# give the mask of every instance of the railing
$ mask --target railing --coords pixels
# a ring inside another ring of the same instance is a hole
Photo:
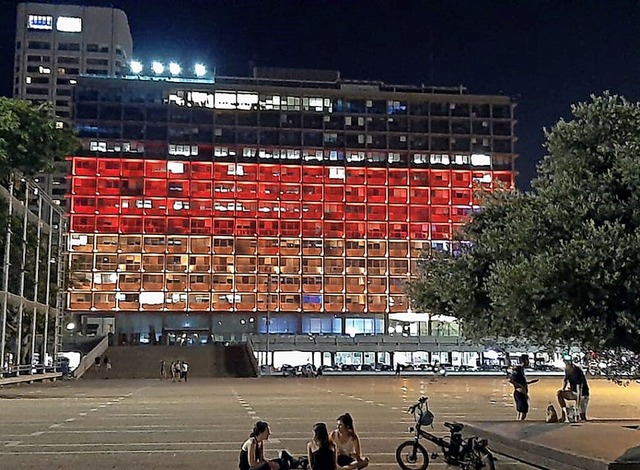
[[[108,343],[109,339],[109,336],[104,336],[102,340],[88,353],[84,355],[80,363],[76,369],[75,369],[73,374],[75,378],[79,378],[90,368],[94,365],[96,359],[103,355],[106,351],[109,345]]]
[[[43,364],[38,364],[34,365],[19,365],[2,368],[0,368],[0,386],[21,383],[55,379],[62,377],[62,373],[58,371],[60,367],[50,366],[46,366]]]

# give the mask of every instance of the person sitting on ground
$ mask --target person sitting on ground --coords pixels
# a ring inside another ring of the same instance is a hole
[[[567,411],[567,400],[576,400],[576,407],[579,411],[579,416],[580,420],[587,421],[587,409],[589,401],[589,387],[585,376],[581,368],[573,364],[573,358],[569,355],[565,355],[563,359],[565,364],[565,375],[562,389],[557,391],[557,399],[562,413],[560,422],[568,422],[569,418]]]
[[[313,427],[314,436],[312,441],[308,442],[307,447],[307,453],[310,470],[337,470],[337,458],[335,445],[330,441],[326,423],[316,423]]]
[[[514,400],[517,413],[517,420],[525,420],[529,410],[529,392],[528,385],[538,382],[538,379],[527,381],[525,373],[525,368],[529,367],[530,364],[528,355],[524,354],[520,356],[519,365],[515,367],[508,381],[514,386]]]
[[[348,412],[338,417],[336,430],[331,432],[330,439],[336,448],[337,454],[337,463],[339,467],[349,470],[357,470],[367,467],[369,463],[369,457],[362,457],[359,437],[355,431],[352,417]]]
[[[271,431],[268,423],[263,421],[258,421],[255,424],[249,438],[242,444],[239,459],[239,470],[288,470],[290,466],[288,461],[282,459],[266,460],[264,457],[264,442],[269,438]]]

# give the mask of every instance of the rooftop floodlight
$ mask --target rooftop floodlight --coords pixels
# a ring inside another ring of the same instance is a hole
[[[198,77],[203,77],[206,75],[207,71],[205,65],[201,64],[202,63],[197,63],[194,68],[195,74]]]
[[[163,73],[164,71],[164,66],[161,62],[155,61],[152,64],[152,69],[154,73],[158,75]]]
[[[169,70],[172,75],[179,75],[181,72],[181,68],[179,64],[175,62],[171,62],[169,65]]]
[[[132,73],[136,74],[140,74],[143,70],[143,66],[141,62],[136,60],[132,60],[130,63],[130,69]]]

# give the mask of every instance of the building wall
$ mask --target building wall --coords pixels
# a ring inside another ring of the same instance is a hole
[[[303,317],[299,331],[316,316],[385,318],[389,313],[408,312],[409,304],[403,290],[425,249],[451,249],[454,231],[478,208],[477,189],[513,188],[513,106],[505,97],[495,97],[496,105],[483,96],[474,105],[472,96],[433,97],[417,93],[413,96],[360,91],[352,98],[349,92],[330,90],[271,90],[242,86],[232,92],[223,83],[199,86],[89,79],[78,87],[75,125],[85,143],[85,153],[71,157],[70,192],[70,266],[73,273],[69,297],[70,311],[99,314],[162,314],[200,312],[261,317],[266,312]]]
[[[59,126],[65,126],[70,123],[72,107],[71,103],[73,88],[80,74],[93,74],[113,77],[121,74],[128,67],[127,63],[132,54],[132,39],[126,14],[121,10],[110,8],[47,4],[27,2],[19,4],[17,10],[14,71],[14,97],[30,100],[35,103],[51,103]],[[62,165],[54,175],[42,175],[37,181],[59,205],[65,206],[66,183],[64,176],[68,171]],[[70,24],[59,23],[60,18],[71,18]]]

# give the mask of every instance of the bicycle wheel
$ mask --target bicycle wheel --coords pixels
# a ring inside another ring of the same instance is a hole
[[[396,460],[399,466],[404,470],[426,470],[429,464],[429,456],[427,450],[420,444],[413,441],[406,441],[397,447],[396,454]]]
[[[495,463],[494,458],[490,451],[484,447],[476,446],[475,448],[467,452],[464,458],[461,462],[461,467],[465,470],[495,470]]]

